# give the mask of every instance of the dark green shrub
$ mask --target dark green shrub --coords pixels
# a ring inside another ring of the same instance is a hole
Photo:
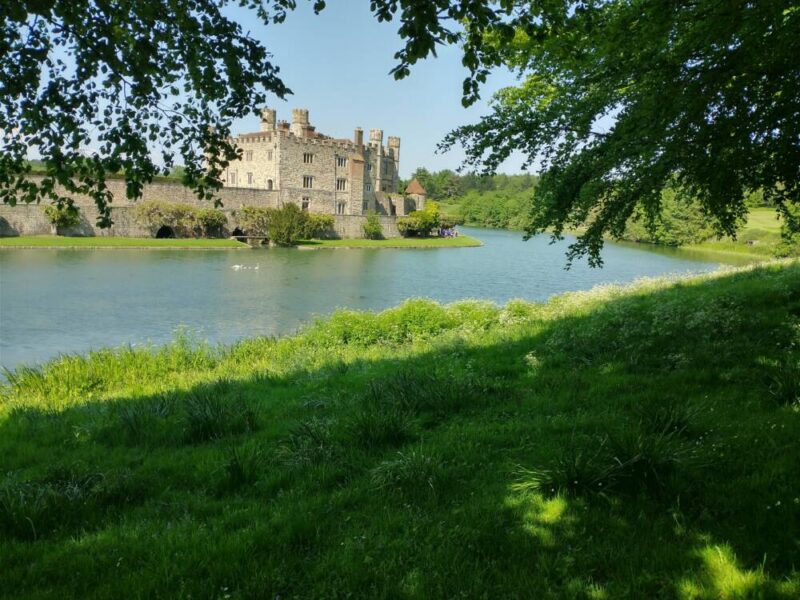
[[[45,206],[44,212],[51,224],[58,228],[67,227],[72,227],[77,225],[81,222],[79,210],[72,203],[62,204],[56,204]]]
[[[373,212],[369,212],[363,225],[363,230],[364,234],[367,239],[381,239],[383,236],[382,229],[379,217]]]
[[[278,209],[271,209],[268,227],[268,237],[272,243],[282,246],[287,246],[292,245],[295,241],[304,237],[308,222],[309,215],[294,203],[288,203]]]
[[[227,219],[225,215],[221,210],[213,208],[196,209],[197,222],[200,224],[201,234],[207,237],[221,237],[224,229],[227,224]]]
[[[242,230],[249,235],[259,237],[268,236],[269,226],[271,215],[271,209],[262,207],[247,206],[237,212],[237,223]]]
[[[334,223],[334,219],[332,215],[313,213],[307,213],[307,223],[302,237],[309,239],[324,237],[333,231]]]
[[[405,237],[424,237],[429,236],[431,232],[440,225],[440,218],[439,209],[437,203],[429,201],[423,210],[413,211],[406,217],[401,217],[397,219],[397,226],[401,234]]]
[[[633,241],[675,246],[697,243],[709,238],[715,233],[709,218],[703,213],[700,202],[674,189],[665,189],[661,195],[661,211],[655,220],[650,220],[643,210],[637,210],[627,224],[622,239]]]
[[[178,204],[159,201],[147,201],[137,204],[134,210],[134,219],[150,230],[153,236],[163,226],[171,227],[178,237],[200,237],[205,236],[212,237],[221,235],[227,220],[223,212],[213,208],[203,208],[199,209],[187,204]]]
[[[800,205],[796,206],[787,203],[784,207],[783,216],[783,222],[781,226],[781,240],[775,250],[775,256],[780,257],[800,256]]]

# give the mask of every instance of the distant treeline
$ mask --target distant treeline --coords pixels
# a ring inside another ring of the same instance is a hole
[[[439,202],[443,217],[463,224],[507,229],[522,230],[528,223],[530,212],[535,202],[535,191],[539,177],[529,174],[480,176],[472,174],[460,175],[450,170],[432,172],[420,167],[412,174],[426,189],[430,198]],[[627,223],[622,239],[670,246],[677,246],[700,243],[715,236],[713,226],[697,201],[677,193],[675,189],[666,189],[662,192],[660,217],[651,223],[642,210],[637,209]],[[746,200],[750,209],[771,206],[764,200],[764,194],[758,191],[750,194]],[[405,188],[409,180],[401,182],[401,189]],[[797,247],[800,242],[789,240],[793,245]]]
[[[403,180],[399,183],[402,191],[410,181],[415,178],[425,187],[429,198],[441,202],[450,202],[458,199],[473,191],[477,192],[506,191],[519,192],[533,189],[538,181],[538,177],[530,174],[509,175],[503,174],[484,176],[473,174],[460,175],[450,170],[431,172],[424,168],[418,168],[408,180]]]
[[[420,167],[413,173],[411,179],[416,178],[428,192],[428,197],[439,202],[443,215],[463,223],[496,228],[520,229],[524,227],[531,204],[538,177],[530,174],[509,175],[501,174],[486,176],[471,174],[460,175],[450,170],[432,172]],[[405,188],[409,180],[401,182],[401,189]]]

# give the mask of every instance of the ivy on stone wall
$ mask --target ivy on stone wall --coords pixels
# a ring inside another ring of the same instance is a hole
[[[169,226],[177,237],[221,237],[224,233],[227,222],[225,214],[220,210],[212,208],[197,208],[187,204],[170,203],[159,201],[144,201],[133,208],[134,220],[150,230],[151,234],[155,236],[160,228]]]

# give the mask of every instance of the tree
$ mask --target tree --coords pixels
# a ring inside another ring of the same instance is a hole
[[[397,228],[404,237],[425,237],[429,236],[432,230],[440,226],[440,214],[438,204],[432,201],[427,201],[424,209],[410,212],[408,216],[400,217],[397,220]]]
[[[465,145],[468,164],[491,172],[515,151],[523,151],[529,164],[541,160],[542,172],[526,233],[530,235],[550,230],[558,238],[566,227],[587,227],[570,249],[569,260],[588,253],[591,264],[599,264],[604,235],[622,236],[629,217],[639,210],[654,222],[662,208],[662,190],[672,185],[683,202],[697,201],[719,234],[733,235],[746,210],[747,194],[760,189],[790,223],[791,209],[800,203],[800,34],[800,5],[791,1],[723,2],[708,0],[644,3],[619,0],[500,2],[506,12],[470,16],[465,35],[465,63],[472,68],[475,82],[491,67],[502,64],[516,70],[522,78],[520,85],[502,90],[493,100],[491,113],[477,123],[456,129],[447,136],[442,146]],[[472,100],[474,88],[466,85],[465,101]]]
[[[249,114],[266,100],[266,91],[282,97],[289,93],[264,47],[224,14],[228,5],[248,6],[263,23],[280,23],[296,0],[197,0],[190,2],[151,0],[144,2],[99,2],[95,0],[8,0],[0,4],[0,130],[5,134],[0,142],[0,200],[10,204],[52,199],[60,206],[68,206],[68,199],[55,190],[61,184],[68,194],[91,195],[100,211],[99,225],[109,226],[111,196],[105,184],[108,174],[122,172],[130,199],[141,196],[142,186],[158,174],[168,174],[180,156],[183,183],[204,199],[213,199],[223,168],[239,154],[229,138],[232,120]],[[41,155],[42,179],[32,177],[27,153],[32,147]],[[157,144],[161,149],[158,164],[151,154]],[[315,1],[315,9],[320,10],[325,2]]]
[[[367,239],[382,239],[383,235],[381,223],[379,218],[375,212],[371,211],[370,210],[363,225],[363,230],[364,234]]]
[[[268,236],[271,242],[277,245],[284,246],[288,246],[294,244],[296,240],[301,238],[306,233],[309,218],[308,214],[294,203],[288,203],[277,209],[270,209],[270,216],[268,224]]]

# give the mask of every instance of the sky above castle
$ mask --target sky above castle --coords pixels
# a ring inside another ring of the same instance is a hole
[[[418,167],[423,166],[429,170],[456,169],[460,164],[464,154],[458,148],[443,154],[436,154],[436,145],[452,128],[477,121],[480,115],[488,113],[488,101],[496,90],[514,83],[514,77],[508,72],[495,72],[484,86],[481,100],[468,109],[461,106],[462,82],[467,72],[461,64],[461,54],[457,47],[441,47],[438,56],[418,63],[406,79],[397,81],[388,73],[396,63],[392,56],[403,44],[397,32],[398,22],[381,23],[370,13],[368,0],[331,0],[320,15],[314,15],[310,2],[301,1],[283,24],[264,26],[246,9],[231,9],[231,15],[272,53],[274,63],[280,67],[283,80],[294,93],[284,101],[273,97],[270,105],[278,110],[278,119],[291,120],[291,108],[309,108],[311,122],[318,132],[336,137],[351,138],[355,127],[383,129],[384,137],[396,135],[401,137],[401,176],[406,178]],[[238,133],[259,130],[258,118],[253,116],[237,122],[234,130]],[[520,155],[510,158],[501,170],[508,173],[520,173],[523,159]]]

